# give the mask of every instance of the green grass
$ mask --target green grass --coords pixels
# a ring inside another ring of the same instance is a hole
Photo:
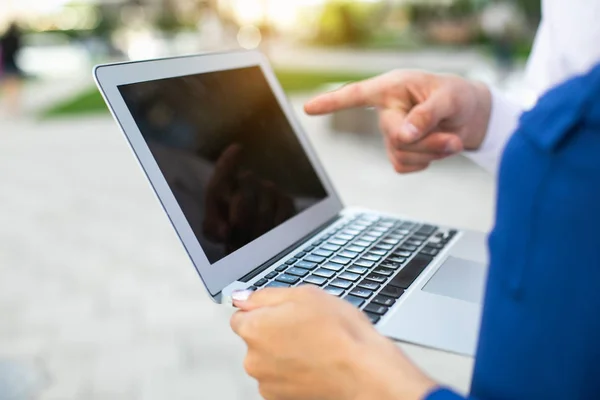
[[[366,74],[307,71],[277,70],[276,74],[284,89],[288,94],[292,94],[302,92],[314,91],[326,85],[337,83],[351,82],[368,78],[371,76]],[[61,117],[79,115],[105,113],[107,110],[104,100],[96,88],[92,87],[42,112],[42,118]]]

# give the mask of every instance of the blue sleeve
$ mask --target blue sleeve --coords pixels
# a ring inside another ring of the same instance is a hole
[[[439,388],[428,395],[424,400],[466,400],[467,398],[457,394],[448,389],[443,388]],[[476,399],[469,397],[468,400],[476,400]]]

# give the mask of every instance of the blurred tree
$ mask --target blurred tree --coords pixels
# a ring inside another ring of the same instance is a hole
[[[375,28],[371,24],[380,6],[379,4],[364,4],[348,1],[329,1],[324,7],[318,22],[316,40],[317,44],[332,45],[349,45],[354,46],[363,44],[370,38],[371,34]]]
[[[541,0],[517,0],[517,2],[520,7],[524,12],[529,22],[533,24],[537,25],[541,19],[542,10],[541,5]]]

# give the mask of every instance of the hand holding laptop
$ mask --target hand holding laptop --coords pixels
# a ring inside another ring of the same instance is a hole
[[[306,104],[305,110],[308,114],[319,115],[356,107],[377,107],[379,110],[381,129],[384,133],[389,157],[396,171],[400,173],[408,173],[420,171],[427,168],[431,162],[456,154],[464,150],[476,150],[481,146],[486,132],[491,110],[491,95],[487,86],[455,76],[434,74],[423,72],[398,70],[361,82],[351,84],[333,92],[319,96]]]
[[[231,324],[234,330],[248,344],[248,351],[244,365],[248,374],[259,381],[261,395],[266,399],[306,400],[310,399],[333,400],[367,399],[390,400],[415,400],[423,398],[435,388],[436,384],[416,368],[393,343],[379,334],[362,312],[349,304],[314,287],[304,286],[291,289],[265,289],[248,296],[248,291],[234,294],[235,305],[241,309],[232,317]]]

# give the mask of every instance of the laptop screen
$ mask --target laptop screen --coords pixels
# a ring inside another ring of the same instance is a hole
[[[118,88],[187,220],[211,264],[215,263],[326,198],[328,194],[312,165],[270,87],[259,66],[124,85]]]

